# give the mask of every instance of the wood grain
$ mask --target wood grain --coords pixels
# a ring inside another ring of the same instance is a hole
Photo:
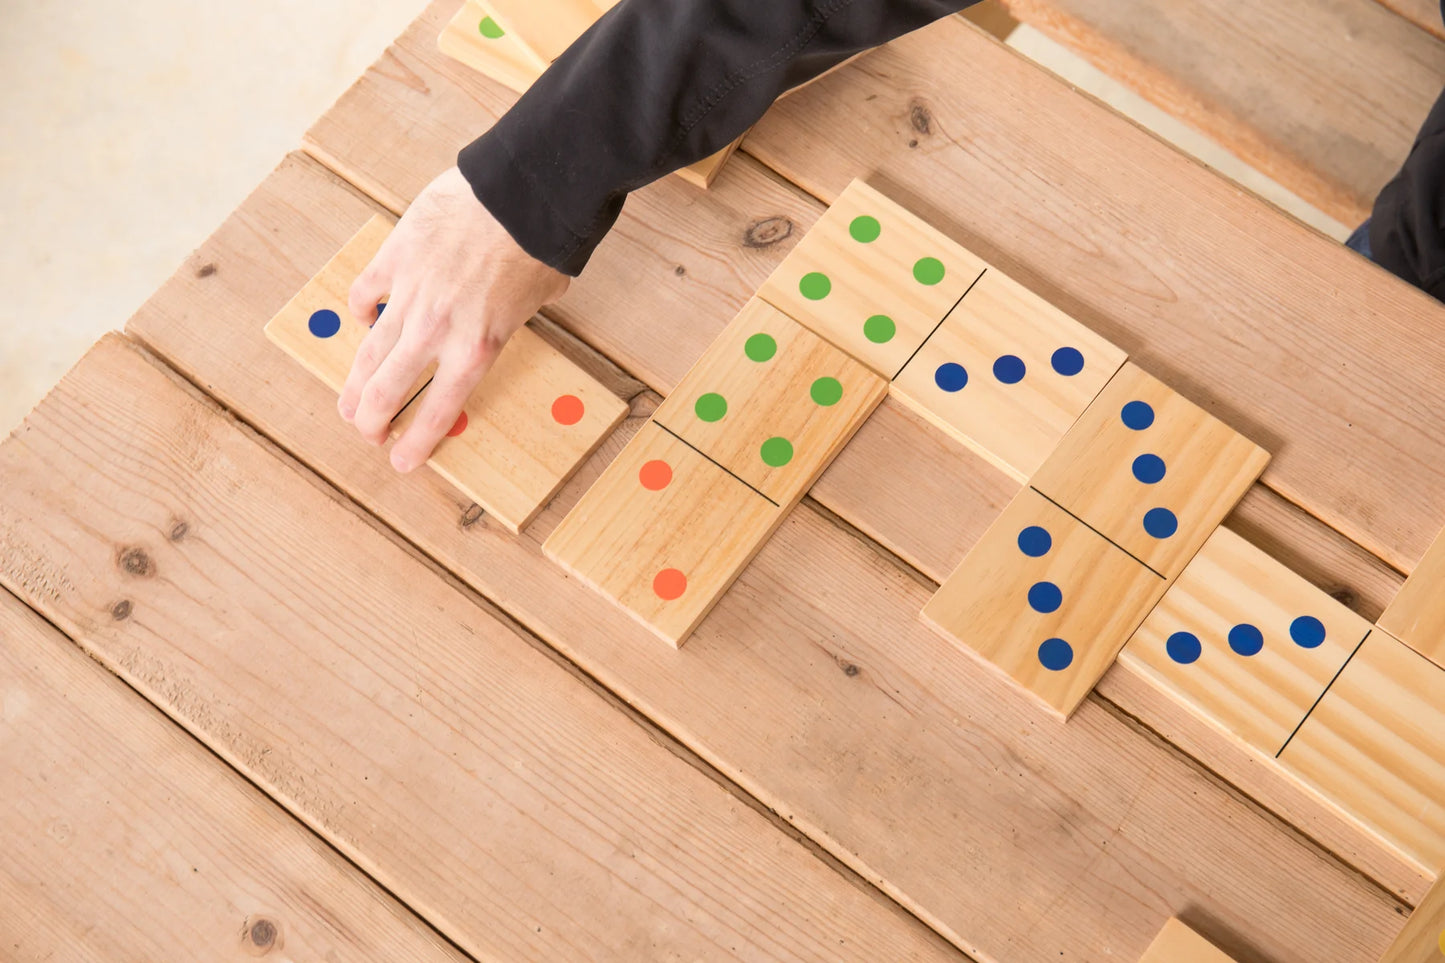
[[[1378,619],[1382,628],[1440,666],[1445,667],[1445,533],[1441,533],[1400,590]]]
[[[904,208],[861,181],[854,181],[839,195],[758,289],[759,296],[849,353],[886,379],[893,379],[984,270],[980,260]]]
[[[1376,0],[1385,7],[1437,37],[1445,40],[1445,27],[1442,22],[1440,5],[1433,0]]]
[[[1233,963],[1235,961],[1176,918],[1170,918],[1138,963]]]
[[[1125,361],[1125,353],[993,268],[983,274],[892,383],[890,394],[1021,482],[1027,481],[1046,462],[1066,433]]]
[[[1445,81],[1445,44],[1370,0],[1281,0],[1266,7],[1233,0],[1171,4],[1125,0],[1007,0],[1010,13],[1078,51],[1105,72],[1222,144],[1225,148],[1342,222],[1353,226],[1367,217],[1376,194],[1403,162],[1419,126]]]
[[[1024,489],[1008,506],[923,609],[923,619],[997,669],[1065,719],[1089,693],[1131,635],[1165,591],[1166,581],[1029,487]]]
[[[1270,458],[1267,452],[1138,367],[1127,362],[1066,434],[1029,484],[1167,579],[1174,579],[1254,483]]]
[[[655,421],[785,510],[801,498],[886,395],[887,381],[763,300],[748,301],[653,415]]]
[[[1443,874],[1412,914],[1395,942],[1378,963],[1436,963],[1445,956],[1445,876]]]
[[[464,959],[420,920],[156,710],[4,591],[0,591],[0,769],[7,800],[0,828],[0,903],[0,944],[8,960],[247,960],[275,954],[294,959],[377,957],[414,962]]]
[[[548,557],[614,601],[673,646],[681,646],[778,526],[792,505],[777,505],[651,420],[634,437],[551,534],[543,546]]]
[[[1279,756],[1279,762],[1334,805],[1414,861],[1427,875],[1445,871],[1445,671],[1378,629],[1368,637]]]
[[[483,959],[818,958],[947,960],[958,956],[922,926],[819,860],[482,606],[453,587],[367,519],[180,385],[117,335],[96,346],[0,450],[0,469],[9,481],[0,502],[0,579],[80,640],[88,650],[318,831],[466,951]]]
[[[309,163],[292,160],[246,203],[128,326],[184,365],[197,382],[316,468],[468,583],[496,599],[558,651],[679,738],[737,784],[955,941],[997,958],[1142,954],[1163,919],[1189,905],[1222,920],[1261,955],[1285,958],[1307,936],[1321,960],[1345,962],[1380,952],[1398,925],[1392,899],[1113,709],[1088,699],[1065,728],[1021,699],[917,619],[933,587],[806,502],[795,510],[680,652],[670,653],[616,606],[559,572],[538,545],[612,456],[614,441],[586,466],[520,540],[474,515],[446,484],[421,472],[399,478],[343,425],[305,414],[326,391],[283,357],[271,362],[258,326],[373,210]],[[991,513],[965,500],[955,521],[935,506],[923,521],[934,528],[967,527]],[[690,342],[708,314],[674,311],[673,342]],[[656,253],[612,289],[618,297],[661,268]],[[1425,887],[1394,864],[1382,868],[1394,886]],[[1304,904],[1290,896],[1299,878],[1309,878],[1317,899]],[[891,454],[879,471],[917,477]],[[737,200],[726,174],[720,184],[723,213]],[[700,353],[727,317],[703,333]]]
[[[1212,535],[1120,653],[1120,661],[1213,724],[1272,761],[1370,631],[1369,623],[1225,527]],[[1301,619],[1315,619],[1325,632],[1322,642],[1309,637]]]
[[[1411,569],[1445,521],[1445,410],[1432,403],[1445,362],[1445,316],[1439,303],[1252,197],[967,25],[951,17],[893,43],[776,105],[746,140],[744,149],[824,202],[836,197],[855,177],[865,179],[1074,318],[1126,350],[1134,362],[1276,454],[1263,478],[1267,485],[1401,570]]]

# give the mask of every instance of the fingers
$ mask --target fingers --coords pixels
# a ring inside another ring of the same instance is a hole
[[[491,366],[497,351],[484,349],[468,357],[464,351],[444,356],[432,382],[421,399],[417,417],[393,446],[390,457],[393,468],[400,472],[409,472],[426,461],[436,446],[455,426],[468,398]]]
[[[356,319],[369,326],[373,325],[378,317],[377,305],[389,294],[392,280],[388,271],[383,271],[380,252],[354,281],[349,290],[348,305],[349,311]]]
[[[361,403],[362,391],[395,347],[402,333],[405,304],[388,304],[388,311],[374,324],[358,349],[351,368],[338,399],[338,411],[343,419],[352,422]]]
[[[402,323],[399,337],[361,389],[352,423],[365,440],[375,445],[382,445],[388,436],[392,420],[411,396],[411,391],[430,362],[436,358],[436,342],[430,333],[436,326],[424,316],[419,319],[414,308]],[[393,309],[389,307],[383,318],[387,318]],[[362,361],[358,351],[358,367]]]

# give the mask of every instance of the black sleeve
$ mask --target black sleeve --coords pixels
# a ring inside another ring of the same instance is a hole
[[[780,93],[816,76],[853,55],[970,5],[974,0],[623,0],[574,43],[491,130],[459,152],[458,165],[477,197],[530,255],[568,274],[578,274],[615,220],[628,192],[725,147],[756,121]]]
[[[1370,254],[1372,259],[1398,276],[1440,299],[1445,300],[1445,93],[1441,94],[1429,114],[1401,170],[1381,192],[1375,203],[1369,225]]]

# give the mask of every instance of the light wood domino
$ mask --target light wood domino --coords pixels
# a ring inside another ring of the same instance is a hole
[[[1125,360],[1125,353],[994,268],[988,268],[892,383],[890,392],[906,405],[1022,483],[1032,476]]]
[[[1372,632],[1279,756],[1280,762],[1320,796],[1432,876],[1445,870],[1445,671],[1383,631]]]
[[[1127,361],[1067,434],[1031,481],[1032,486],[1168,579],[1176,576],[1260,475],[1269,459],[1268,453],[1132,363]],[[1162,469],[1162,479],[1150,473],[1150,469]]]
[[[1216,530],[1120,653],[1119,661],[1194,713],[1265,756],[1273,760],[1369,632],[1371,624],[1227,528]]]
[[[1391,602],[1379,619],[1380,626],[1440,666],[1445,667],[1445,533],[1442,533],[1418,563],[1396,597]]]
[[[1138,963],[1235,963],[1234,959],[1213,945],[1176,918],[1170,918]]]
[[[529,523],[568,478],[625,417],[628,405],[532,331],[523,327],[512,336],[465,405],[462,414],[427,463],[511,531],[518,532]],[[347,306],[350,284],[378,251],[393,225],[388,217],[374,216],[310,282],[265,327],[266,336],[338,392],[368,328],[350,317]],[[425,399],[425,381],[420,379],[393,425],[393,435],[405,431],[418,416]]]
[[[1007,507],[922,610],[924,619],[1005,675],[1060,716],[1067,717],[1087,695],[1166,588],[1166,581],[1031,489],[1025,488]],[[1051,609],[1049,584],[1059,591]]]
[[[777,504],[786,507],[802,496],[883,398],[888,383],[861,364],[764,301],[750,300],[656,411],[652,418]]]
[[[788,507],[776,505],[651,421],[644,426],[547,539],[543,547],[549,557],[614,601],[669,643],[679,647],[755,555],[787,513]]]
[[[985,269],[980,259],[871,187],[856,179],[834,202],[758,290],[761,297],[855,357],[886,379],[893,379]]]
[[[1396,940],[1378,963],[1440,963],[1445,960],[1445,875],[1442,875],[1412,913]]]

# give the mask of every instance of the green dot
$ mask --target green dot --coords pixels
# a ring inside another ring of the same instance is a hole
[[[720,421],[727,413],[727,401],[718,393],[706,393],[699,397],[695,404],[695,413],[700,420],[710,423]]]
[[[938,259],[931,257],[925,257],[918,260],[914,265],[913,272],[915,279],[920,283],[926,285],[935,285],[943,280],[945,273],[944,265]]]
[[[848,230],[853,239],[861,243],[869,243],[877,239],[881,232],[881,226],[876,218],[866,215],[862,215],[853,219]]]
[[[819,272],[812,272],[803,276],[799,284],[800,293],[810,300],[822,300],[831,292],[831,281],[827,276]]]
[[[869,318],[864,322],[863,331],[869,341],[878,344],[884,344],[891,340],[896,334],[896,324],[889,316],[879,314]]]
[[[773,437],[768,439],[761,445],[760,452],[762,460],[770,467],[780,467],[786,465],[791,459],[793,455],[793,447],[787,439],[780,437]]]
[[[777,346],[775,339],[766,333],[758,333],[749,337],[745,343],[745,353],[748,358],[756,362],[764,362],[769,360],[776,354]]]
[[[491,39],[499,39],[505,35],[505,31],[495,21],[492,17],[488,16],[482,19],[479,24],[479,31],[484,38]]]
[[[843,391],[841,384],[836,378],[824,376],[817,379],[812,383],[810,394],[813,401],[821,406],[831,406],[841,400]]]

